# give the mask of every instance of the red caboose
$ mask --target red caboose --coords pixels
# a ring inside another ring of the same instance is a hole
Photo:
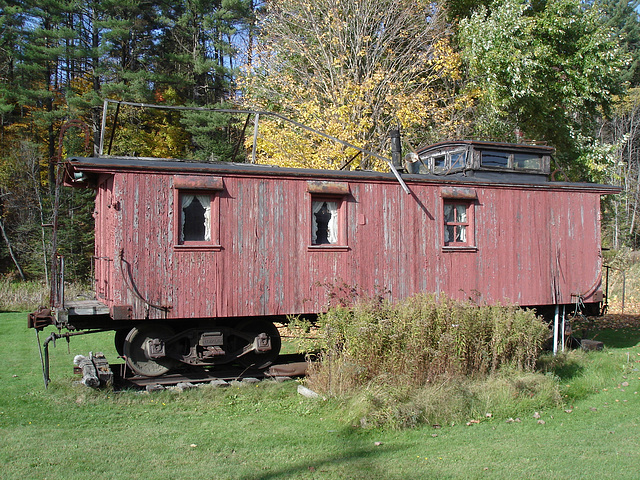
[[[58,305],[54,324],[73,329],[109,328],[116,332],[116,344],[135,373],[158,376],[179,363],[203,365],[239,361],[247,365],[266,366],[277,356],[281,342],[273,322],[285,320],[287,315],[315,315],[327,308],[327,285],[347,284],[367,293],[383,292],[393,301],[425,291],[485,303],[508,302],[544,310],[581,301],[593,310],[603,301],[601,282],[600,197],[620,190],[601,185],[549,181],[550,147],[464,141],[438,144],[408,155],[403,178],[411,194],[407,194],[392,174],[360,171],[331,171],[292,169],[247,164],[209,163],[123,158],[73,158],[66,164],[67,184],[96,189],[95,216],[95,270],[96,302]]]

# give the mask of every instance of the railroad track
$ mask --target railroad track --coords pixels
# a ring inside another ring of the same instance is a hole
[[[116,389],[136,388],[150,390],[182,385],[191,386],[208,383],[220,386],[232,384],[232,382],[255,383],[265,379],[283,380],[305,376],[308,365],[303,355],[296,354],[280,355],[272,366],[266,369],[249,368],[231,365],[224,368],[191,368],[181,371],[156,377],[147,377],[134,374],[124,363],[108,364],[112,375],[111,382]],[[76,368],[76,373],[82,374],[81,370]]]

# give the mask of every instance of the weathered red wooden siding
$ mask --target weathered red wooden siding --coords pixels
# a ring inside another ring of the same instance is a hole
[[[592,294],[600,279],[599,192],[566,188],[468,185],[476,191],[478,199],[474,206],[476,251],[447,251],[443,250],[442,189],[450,183],[411,183],[412,195],[406,195],[395,181],[349,181],[351,195],[346,198],[348,251],[310,247],[310,196],[305,178],[290,177],[224,175],[224,189],[218,195],[220,218],[217,226],[222,250],[174,249],[174,229],[179,217],[174,204],[173,174],[141,174],[117,172],[114,176],[112,197],[107,183],[99,188],[96,203],[96,256],[112,258],[95,264],[100,297],[111,305],[133,304],[135,318],[159,318],[228,317],[320,312],[327,306],[326,285],[350,284],[368,292],[377,291],[397,300],[417,292],[443,292],[456,298],[474,298],[483,302],[515,302],[525,305],[572,303],[571,294]]]
[[[115,211],[113,204],[113,175],[102,175],[99,181],[97,189],[94,214],[95,226],[95,273],[96,281],[95,288],[97,298],[108,303],[113,300],[113,287],[112,283],[113,277],[114,243],[114,230],[116,227],[114,215]]]

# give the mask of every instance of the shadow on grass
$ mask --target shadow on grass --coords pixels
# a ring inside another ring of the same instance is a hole
[[[612,348],[624,348],[633,347],[640,343],[640,315],[618,314],[608,314],[600,317],[580,317],[572,322],[575,336],[579,337],[603,342],[605,346]]]
[[[400,450],[400,447],[394,447],[382,445],[378,446],[356,448],[346,447],[342,454],[322,458],[305,460],[276,469],[272,469],[268,472],[247,477],[248,480],[270,480],[278,478],[318,478],[322,477],[330,478],[371,479],[375,478],[396,479],[420,479],[425,478],[425,471],[416,472],[415,476],[407,475],[406,471],[402,473],[393,473],[381,467],[385,463],[380,460],[380,457],[389,457]],[[438,476],[439,472],[433,472],[434,476]],[[293,457],[296,452],[292,452]]]
[[[615,348],[627,348],[637,346],[640,342],[640,330],[630,329],[623,329],[619,330],[615,329],[601,329],[603,330],[585,331],[583,337],[603,342],[606,347]]]
[[[541,358],[538,363],[538,368],[545,373],[550,373],[560,378],[562,382],[568,381],[582,374],[584,370],[584,368],[577,360],[569,358],[563,355],[556,356],[548,355]]]

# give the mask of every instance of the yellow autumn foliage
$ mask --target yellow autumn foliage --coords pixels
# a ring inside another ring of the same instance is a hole
[[[450,38],[434,16],[430,28],[414,26],[428,2],[375,2],[371,0],[308,0],[302,3],[289,0],[273,1],[265,26],[265,34],[251,69],[240,78],[244,107],[276,112],[312,128],[383,156],[389,157],[388,131],[400,127],[409,146],[456,136],[466,127],[466,114],[474,102],[474,95],[460,93],[461,57],[451,46]],[[362,168],[384,170],[387,163],[373,157],[358,155],[358,151],[269,117],[261,117],[256,145],[256,162],[306,168]],[[253,148],[253,137],[247,137],[247,149]],[[380,32],[380,23],[386,23],[388,29]]]

